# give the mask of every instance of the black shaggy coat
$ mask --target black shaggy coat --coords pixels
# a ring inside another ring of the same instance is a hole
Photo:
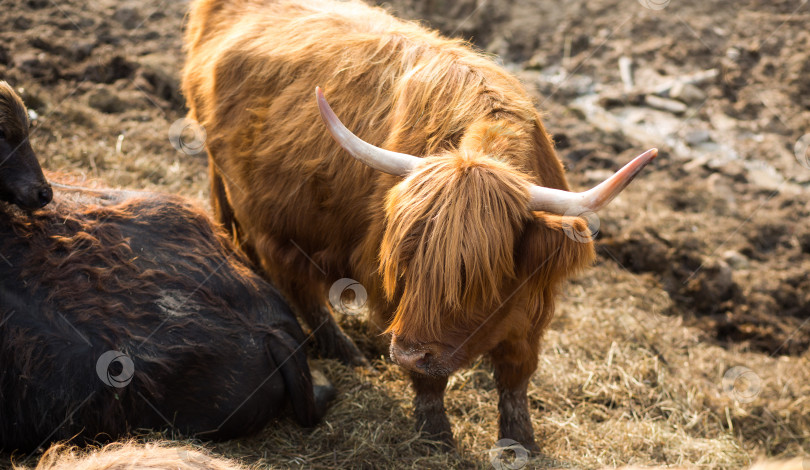
[[[291,401],[297,422],[308,426],[317,423],[320,414],[314,400],[312,380],[302,345],[304,335],[292,313],[277,291],[251,271],[244,259],[201,210],[178,197],[147,193],[74,189],[58,191],[52,205],[30,214],[0,202],[0,444],[2,451],[31,450],[49,442],[77,437],[82,440],[114,438],[137,428],[168,428],[210,439],[227,439],[259,431]],[[127,357],[111,362],[100,359],[108,350]]]

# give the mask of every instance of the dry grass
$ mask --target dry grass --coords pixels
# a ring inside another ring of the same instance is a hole
[[[762,455],[799,456],[808,454],[810,372],[803,357],[774,358],[712,346],[703,341],[700,332],[682,325],[680,318],[656,314],[663,306],[649,300],[667,298],[649,293],[648,285],[606,263],[570,287],[547,339],[529,393],[533,422],[544,455],[532,456],[526,468],[596,468],[626,465],[659,465],[692,468],[747,468]],[[328,359],[312,361],[338,387],[339,395],[320,426],[304,431],[286,417],[253,438],[205,445],[214,453],[262,468],[491,468],[489,449],[493,448],[497,434],[497,397],[489,366],[484,360],[452,377],[445,401],[460,445],[458,454],[436,454],[429,442],[419,440],[413,429],[408,381],[396,366],[381,358],[374,362],[375,373],[346,367]],[[737,403],[721,388],[724,371],[738,364],[751,368],[762,379],[760,394],[750,403]],[[170,433],[142,435],[147,441],[172,439]],[[175,443],[201,445],[197,441],[179,440]]]

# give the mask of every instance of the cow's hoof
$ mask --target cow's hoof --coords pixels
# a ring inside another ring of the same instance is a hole
[[[421,437],[427,440],[432,441],[431,444],[437,451],[448,452],[456,450],[456,444],[453,436],[451,427],[445,413],[441,412],[432,415],[422,416],[421,423],[417,423],[417,432],[420,432]]]
[[[535,456],[540,455],[541,451],[539,446],[533,441],[529,442],[531,443],[525,444],[520,444],[528,451],[529,451],[531,456]]]
[[[315,326],[313,333],[317,349],[321,357],[335,359],[346,365],[354,367],[361,366],[371,370],[370,363],[358,348],[353,341],[339,326],[326,308],[322,308],[319,312],[321,314],[319,325]]]
[[[456,444],[454,439],[452,435],[446,436],[425,436],[423,433],[423,437],[430,441],[429,444],[434,451],[441,453],[451,453],[456,452]]]
[[[507,440],[511,441],[516,442],[523,448],[528,451],[532,455],[540,455],[540,448],[537,444],[533,438],[523,438],[517,437],[511,438],[507,437],[503,437],[499,440]]]

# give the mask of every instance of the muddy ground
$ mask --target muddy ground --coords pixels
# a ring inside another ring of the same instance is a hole
[[[658,146],[662,156],[598,219],[598,262],[592,270],[569,284],[544,348],[530,393],[535,430],[544,452],[526,467],[595,467],[625,463],[733,468],[762,456],[794,456],[810,453],[810,324],[810,152],[810,6],[806,0],[582,0],[559,2],[548,0],[396,0],[382,4],[398,16],[420,20],[450,35],[469,39],[519,76],[538,101],[575,189],[588,187],[644,149]],[[32,143],[46,169],[71,174],[74,181],[98,179],[110,186],[178,192],[207,204],[206,158],[175,151],[168,137],[170,125],[186,113],[178,87],[185,1],[0,0],[0,77],[19,89],[35,115]],[[312,431],[299,430],[287,419],[255,438],[212,446],[213,451],[252,464],[276,466],[442,468],[449,466],[491,468],[488,452],[497,438],[495,390],[486,361],[452,377],[447,404],[461,448],[458,455],[437,455],[411,432],[410,395],[404,375],[369,344],[353,318],[342,320],[375,361],[376,375],[318,360],[339,389],[340,396],[322,425]],[[630,64],[632,84],[620,72],[620,63]]]

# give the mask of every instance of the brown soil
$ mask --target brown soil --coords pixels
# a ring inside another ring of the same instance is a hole
[[[662,156],[600,216],[598,265],[568,286],[542,353],[530,392],[534,426],[544,454],[530,459],[529,467],[594,467],[631,463],[729,468],[742,466],[762,455],[789,457],[810,453],[810,368],[808,362],[810,343],[810,154],[806,152],[810,125],[810,7],[805,0],[636,0],[476,0],[444,1],[391,0],[384,5],[402,17],[420,19],[448,34],[469,39],[512,69],[535,95],[575,188],[586,188],[648,147],[660,147]],[[176,192],[208,202],[205,154],[189,156],[175,150],[167,139],[170,125],[186,113],[178,87],[185,2],[163,1],[0,0],[0,77],[22,90],[27,105],[38,114],[31,140],[45,168],[103,181],[110,186]],[[438,455],[412,432],[410,393],[405,378],[363,334],[355,319],[343,322],[375,362],[376,375],[317,360],[339,389],[339,397],[321,426],[306,432],[285,419],[256,437],[210,446],[215,452],[251,464],[317,467],[404,468],[491,467],[487,452],[497,439],[496,395],[489,367],[484,360],[452,377],[446,404],[460,444],[460,454]],[[752,400],[740,400],[737,386],[724,389],[723,378],[734,365],[749,368],[760,381]],[[717,73],[682,91],[661,91],[665,82],[714,69]],[[644,100],[654,92],[686,103],[677,113],[653,109]],[[618,64],[621,57],[631,58],[636,87],[623,89]]]

